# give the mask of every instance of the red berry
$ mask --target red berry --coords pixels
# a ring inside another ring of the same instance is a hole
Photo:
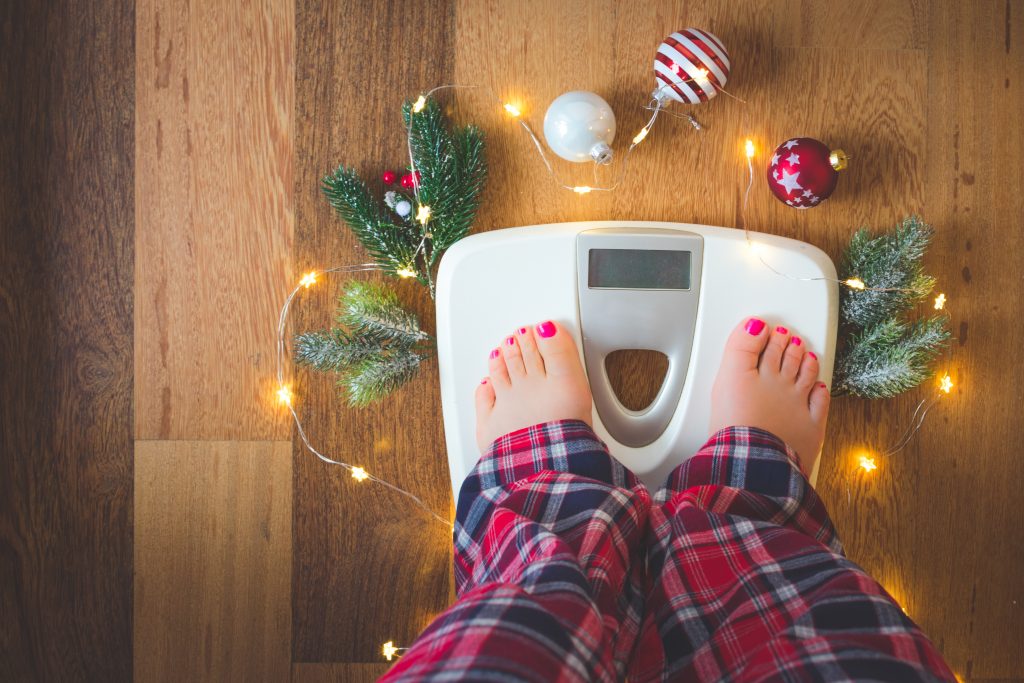
[[[419,184],[421,178],[421,174],[417,171],[415,174],[415,181],[411,172],[402,176],[400,183],[403,188],[410,189]]]
[[[382,180],[385,184],[390,185],[394,184],[397,178],[397,176],[395,172],[388,170],[382,174]]]

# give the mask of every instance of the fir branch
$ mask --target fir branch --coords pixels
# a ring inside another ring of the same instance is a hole
[[[873,238],[865,227],[855,233],[844,255],[841,279],[859,278],[869,286],[863,291],[843,287],[841,294],[841,314],[844,322],[863,328],[877,324],[908,309],[925,298],[934,287],[935,279],[923,273],[921,261],[933,235],[933,229],[916,216],[907,218],[891,232]]]
[[[397,271],[413,262],[417,240],[416,236],[411,236],[408,226],[397,226],[383,218],[367,187],[354,170],[341,166],[334,173],[322,178],[322,189],[332,207],[349,226],[360,242],[385,272],[395,275]]]
[[[408,349],[396,349],[393,353],[374,355],[363,360],[353,371],[342,376],[338,382],[347,390],[349,405],[357,407],[364,407],[369,404],[380,400],[414,378],[419,368],[422,359],[420,355]]]
[[[302,333],[295,337],[294,353],[297,364],[311,367],[319,372],[340,372],[380,352],[380,345],[374,340],[350,334],[341,328],[328,331]]]
[[[932,374],[930,367],[949,340],[948,321],[947,316],[937,316],[908,324],[895,317],[873,325],[852,336],[847,343],[841,356],[837,361],[835,386],[838,392],[846,392],[866,398],[888,398],[918,386]]]
[[[402,308],[394,291],[382,286],[366,282],[352,281],[340,298],[338,316],[339,322],[357,333],[379,340],[382,345],[391,342],[407,347],[429,340],[430,336],[421,330],[416,315]]]

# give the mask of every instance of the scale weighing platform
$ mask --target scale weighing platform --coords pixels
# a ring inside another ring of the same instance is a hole
[[[572,334],[581,353],[594,398],[594,429],[615,457],[653,489],[659,488],[672,469],[695,453],[709,437],[710,395],[727,337],[738,323],[751,314],[796,331],[821,358],[820,380],[831,384],[838,315],[838,295],[835,266],[825,253],[808,243],[755,232],[749,245],[742,230],[691,224],[636,221],[566,223],[497,230],[465,237],[448,250],[440,263],[436,294],[438,356],[444,426],[454,496],[480,457],[475,439],[474,390],[486,373],[488,353],[517,327],[554,319]],[[604,359],[613,351],[635,349],[662,352],[668,359],[668,370],[653,402],[641,411],[622,406],[609,381]],[[815,483],[819,463],[816,457],[810,480]]]

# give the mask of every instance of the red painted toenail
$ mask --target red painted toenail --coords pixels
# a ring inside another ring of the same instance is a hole
[[[493,359],[497,358],[500,354],[500,350],[496,348],[492,350],[490,354],[490,358]]]
[[[816,360],[818,359],[817,355],[813,352],[808,352],[808,354],[812,359]]]
[[[745,325],[745,330],[751,335],[755,336],[761,333],[765,326],[765,321],[755,318],[750,318]]]
[[[780,334],[786,334],[788,333],[788,329],[782,326],[778,326],[775,331]]]
[[[488,378],[483,378],[480,383],[483,384],[487,384],[488,380]]]
[[[520,335],[525,335],[527,332],[527,328],[525,327],[521,327],[518,331]]]
[[[819,383],[819,387],[822,388],[827,388],[825,383]]]
[[[794,337],[791,339],[791,343],[796,346],[800,346],[802,343],[802,339],[799,337]]]
[[[514,337],[510,336],[506,339],[506,344],[510,346],[514,345],[514,341],[515,343]]]
[[[537,333],[543,338],[550,338],[556,334],[557,329],[553,322],[549,321],[545,321],[536,326]]]

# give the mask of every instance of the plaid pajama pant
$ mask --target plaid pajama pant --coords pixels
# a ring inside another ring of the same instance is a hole
[[[594,432],[583,422],[565,420],[536,425],[497,439],[464,483],[459,496],[454,541],[458,601],[431,624],[382,680],[565,681],[720,681],[955,680],[934,646],[875,580],[846,558],[823,504],[797,466],[794,453],[771,432],[736,426],[715,433],[696,455],[676,469],[653,500],[638,478],[614,459]]]

